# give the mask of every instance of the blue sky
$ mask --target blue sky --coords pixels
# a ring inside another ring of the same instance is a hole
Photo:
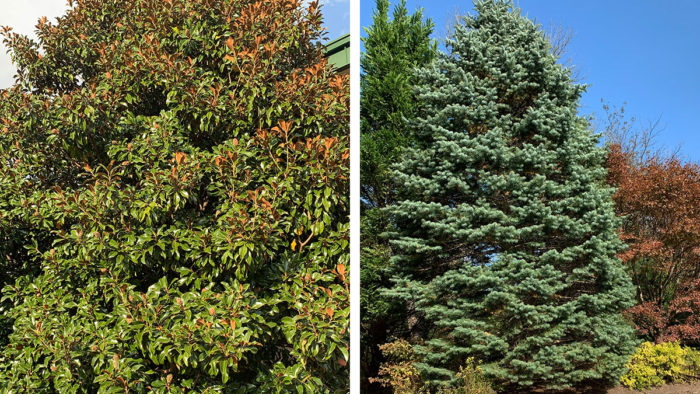
[[[330,41],[342,35],[350,32],[350,0],[325,0],[319,2],[323,5],[321,9],[324,17],[324,25],[327,29],[327,39]]]
[[[598,0],[576,1],[546,0],[514,0],[523,12],[546,28],[559,25],[573,31],[574,36],[568,47],[568,55],[582,77],[582,82],[590,85],[581,102],[581,113],[602,117],[601,99],[618,107],[626,102],[626,114],[635,116],[641,125],[661,117],[658,142],[670,149],[679,147],[681,155],[691,160],[700,161],[700,35],[700,0],[677,0],[669,3],[647,0]],[[417,0],[406,0],[409,13],[422,6],[425,16],[432,18],[435,25],[435,38],[443,38],[457,11],[461,13],[473,12],[471,1]],[[361,23],[363,27],[371,25],[371,17],[375,4],[374,0],[361,0]]]

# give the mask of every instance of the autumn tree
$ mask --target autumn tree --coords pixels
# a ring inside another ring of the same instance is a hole
[[[0,388],[14,392],[347,392],[348,339],[348,77],[334,75],[322,54],[322,16],[317,2],[218,0],[76,0],[54,24],[43,18],[37,26],[38,42],[4,29],[5,42],[18,69],[16,85],[0,93],[0,251],[3,267],[2,316],[6,329],[0,351]]]
[[[570,70],[559,65],[541,28],[530,21],[509,1],[476,1],[476,13],[463,19],[446,42],[447,51],[418,73],[418,116],[408,124],[417,142],[405,152],[394,173],[399,189],[396,205],[389,210],[395,215],[396,230],[392,235],[394,284],[384,292],[415,307],[417,323],[422,322],[422,341],[416,339],[417,368],[432,387],[457,385],[457,373],[472,356],[482,362],[483,373],[505,387],[520,390],[569,388],[593,382],[617,383],[636,344],[633,329],[620,313],[633,305],[633,286],[616,254],[622,249],[612,198],[613,190],[605,184],[605,154],[588,122],[577,114],[582,87],[573,82]]]
[[[614,198],[618,215],[624,219],[620,234],[629,248],[620,254],[637,289],[637,304],[629,311],[642,335],[657,341],[681,340],[687,344],[700,345],[700,166],[691,162],[682,162],[678,157],[659,154],[648,154],[650,149],[612,143],[609,147],[608,166],[609,170],[608,181],[617,188]]]

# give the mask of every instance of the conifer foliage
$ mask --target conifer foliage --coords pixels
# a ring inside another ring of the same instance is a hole
[[[404,125],[405,118],[413,117],[417,103],[413,89],[416,79],[413,74],[415,68],[427,65],[435,57],[436,43],[430,37],[433,27],[432,21],[424,19],[420,9],[409,15],[405,1],[400,1],[394,6],[390,16],[390,5],[388,0],[377,0],[372,25],[365,29],[367,34],[363,39],[365,50],[361,58],[362,73],[361,80],[361,159],[362,203],[361,218],[362,260],[363,268],[361,273],[362,349],[363,372],[369,376],[376,374],[382,357],[378,345],[385,342],[388,334],[401,329],[403,317],[401,304],[385,298],[377,290],[390,284],[386,269],[391,251],[387,239],[380,236],[391,226],[391,216],[382,208],[395,202],[395,184],[390,168],[400,157],[403,148],[411,144],[411,138]]]
[[[367,35],[363,40],[365,50],[361,59],[362,73],[361,86],[362,90],[361,105],[361,132],[362,140],[361,156],[362,197],[365,207],[382,207],[393,202],[394,186],[389,168],[400,156],[402,147],[410,144],[410,138],[404,125],[404,120],[413,116],[416,105],[416,98],[413,90],[415,82],[413,72],[415,68],[425,66],[435,57],[436,43],[430,36],[434,27],[431,20],[424,20],[421,9],[409,15],[406,6],[405,0],[400,1],[394,8],[390,20],[388,0],[377,0],[372,24],[366,31]]]
[[[321,54],[322,18],[317,2],[224,0],[77,0],[55,24],[41,19],[36,43],[5,28],[4,35],[18,69],[17,85],[0,93],[0,249],[3,276],[0,387],[11,392],[347,392],[348,320],[348,78],[334,74]]]
[[[423,361],[416,366],[433,385],[454,384],[455,374],[471,355],[480,359],[484,373],[507,388],[567,388],[594,381],[617,382],[636,343],[633,330],[619,312],[633,305],[634,289],[616,254],[623,246],[616,233],[619,223],[614,211],[611,189],[605,183],[605,151],[597,145],[598,137],[591,132],[587,121],[577,115],[578,100],[584,88],[573,83],[570,71],[560,66],[540,28],[525,17],[509,2],[488,0],[475,3],[476,14],[463,19],[446,43],[447,51],[419,73],[419,115],[409,123],[417,144],[407,150],[395,173],[400,188],[397,204],[391,208],[398,229],[392,237],[395,284],[385,292],[403,300],[416,311],[416,327],[422,327],[424,342],[415,349]]]

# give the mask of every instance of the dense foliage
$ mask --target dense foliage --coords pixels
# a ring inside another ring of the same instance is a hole
[[[77,0],[55,24],[44,20],[37,25],[38,43],[5,29],[5,41],[18,68],[17,85],[0,93],[0,253],[3,265],[2,346],[0,354],[0,387],[10,392],[343,392],[347,391],[348,319],[348,78],[333,74],[321,52],[322,20],[317,1],[306,6],[297,0],[263,1],[233,0]]]
[[[475,3],[476,15],[464,18],[446,44],[448,50],[420,72],[418,116],[409,123],[416,144],[405,150],[394,174],[399,188],[396,205],[390,208],[397,230],[392,236],[394,283],[385,293],[403,301],[409,311],[411,333],[426,341],[415,349],[422,362],[415,365],[432,386],[456,385],[458,380],[455,374],[470,356],[481,360],[484,374],[508,389],[557,389],[595,382],[617,383],[636,344],[633,330],[620,313],[633,305],[634,288],[616,254],[622,250],[612,198],[613,190],[605,184],[605,155],[587,121],[576,114],[583,87],[573,83],[570,71],[560,66],[540,28],[505,1],[482,1]]]
[[[700,351],[694,349],[683,347],[677,342],[669,342],[657,344],[646,342],[639,347],[637,351],[631,358],[627,366],[628,370],[621,380],[623,384],[636,390],[643,390],[669,383],[680,383],[695,379],[700,378]]]
[[[361,58],[362,75],[361,80],[362,95],[361,100],[361,189],[363,204],[372,207],[382,207],[394,201],[394,182],[389,169],[400,156],[402,147],[410,144],[411,138],[404,125],[405,118],[414,116],[416,104],[414,68],[426,65],[434,58],[436,51],[436,43],[430,36],[433,30],[433,24],[429,19],[424,21],[421,9],[408,15],[405,0],[401,0],[394,8],[391,19],[389,19],[389,0],[377,0],[372,23],[366,30],[366,35],[363,39],[365,50]]]
[[[420,10],[409,16],[404,1],[398,2],[389,19],[389,0],[377,0],[372,25],[366,29],[366,35],[363,39],[365,50],[361,58],[362,73],[361,80],[361,187],[362,208],[361,212],[362,264],[361,279],[362,343],[363,383],[367,383],[367,377],[376,375],[383,357],[377,345],[387,341],[387,337],[405,327],[402,306],[379,295],[378,289],[390,285],[389,277],[386,271],[391,250],[387,240],[381,236],[391,224],[391,216],[379,208],[393,203],[395,199],[395,184],[389,169],[399,158],[403,147],[410,145],[412,140],[404,125],[404,119],[414,116],[416,101],[413,87],[415,83],[414,68],[428,64],[436,52],[436,44],[430,37],[433,27],[431,20],[425,21]]]
[[[651,340],[658,341],[680,340],[687,344],[700,345],[700,167],[693,163],[684,163],[674,156],[654,155],[640,161],[633,151],[625,150],[618,144],[610,145],[608,181],[618,188],[614,197],[618,214],[623,218],[622,237],[629,247],[621,256],[637,288],[637,304],[630,311],[641,334]]]
[[[385,387],[389,387],[394,394],[427,394],[431,392],[430,388],[422,378],[415,364],[421,359],[415,353],[412,345],[404,339],[398,340],[381,345],[380,348],[385,357],[385,362],[383,362],[378,374],[378,378],[369,379]],[[453,387],[442,387],[438,389],[437,394],[494,394],[495,392],[488,380],[484,377],[482,369],[477,365],[474,358],[470,357],[466,359],[464,364],[456,374],[456,382]]]
[[[391,388],[391,392],[397,394],[402,394],[419,393],[424,392],[421,376],[414,364],[418,359],[411,344],[402,338],[397,340],[379,345],[380,350],[384,357],[384,361],[381,365],[376,378],[370,378],[371,383],[376,383],[386,388]]]

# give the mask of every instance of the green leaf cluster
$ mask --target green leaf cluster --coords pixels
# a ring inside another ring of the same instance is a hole
[[[236,0],[75,0],[66,14],[53,23],[43,20],[37,25],[38,42],[5,29],[4,36],[18,69],[16,85],[0,92],[0,251],[2,270],[0,389],[9,392],[346,392],[348,384],[349,303],[348,276],[348,77],[333,74],[322,54],[322,16],[316,4],[303,5],[301,1],[255,2]]]

